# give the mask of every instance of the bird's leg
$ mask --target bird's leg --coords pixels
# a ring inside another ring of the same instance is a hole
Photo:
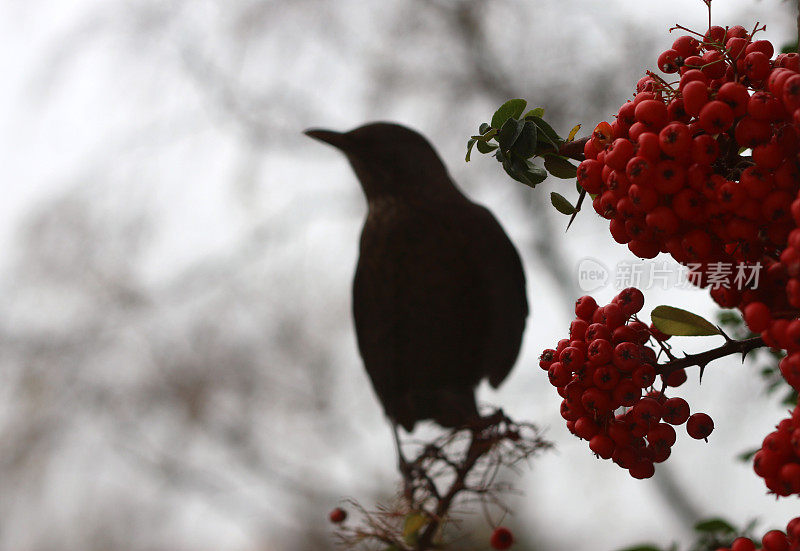
[[[403,453],[399,435],[399,430],[397,422],[392,420],[391,424],[398,462],[398,468],[403,479],[404,489],[404,493],[409,503],[413,502],[412,466],[406,459]]]
[[[490,414],[485,416],[479,416],[468,424],[467,428],[474,432],[483,432],[485,429],[496,426],[504,420],[506,419],[503,410],[498,408],[497,410]]]

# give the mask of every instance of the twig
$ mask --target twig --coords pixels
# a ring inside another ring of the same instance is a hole
[[[661,375],[666,376],[675,371],[693,366],[698,366],[703,369],[712,361],[730,355],[738,353],[742,355],[743,360],[749,352],[757,348],[764,347],[765,343],[761,337],[754,337],[740,341],[731,339],[726,336],[726,342],[720,347],[696,354],[687,355],[656,366],[656,373]]]

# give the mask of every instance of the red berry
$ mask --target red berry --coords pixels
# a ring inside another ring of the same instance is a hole
[[[551,384],[556,387],[562,387],[569,383],[572,377],[572,370],[560,362],[555,362],[548,368],[548,377]]]
[[[630,140],[623,138],[619,138],[614,140],[607,150],[605,160],[605,164],[616,170],[624,171],[629,160],[634,154],[634,145]]]
[[[665,377],[661,376],[665,384],[670,387],[678,387],[685,383],[687,379],[687,375],[685,369],[679,369],[672,372]]]
[[[347,513],[344,509],[337,507],[330,511],[329,516],[329,521],[335,524],[339,524],[345,521],[347,517]]]
[[[771,317],[769,309],[763,302],[752,302],[745,307],[744,312],[744,319],[749,329],[755,333],[759,333],[767,328],[771,320]]]
[[[495,528],[490,538],[490,544],[493,549],[498,550],[507,550],[513,545],[514,541],[513,533],[506,527],[501,526],[496,528]]]
[[[610,459],[612,456],[616,445],[612,438],[605,434],[597,434],[589,441],[589,446],[592,451],[603,459]]]
[[[612,392],[612,397],[615,403],[619,403],[621,406],[630,407],[636,404],[640,399],[642,395],[642,388],[630,379],[623,379]]]
[[[658,131],[668,121],[667,107],[663,102],[656,100],[643,100],[635,107],[635,115],[636,119],[650,129]]]
[[[786,463],[781,468],[778,474],[778,477],[781,483],[788,492],[792,494],[800,492],[800,464],[796,463]]]
[[[788,538],[784,532],[777,530],[772,530],[763,535],[762,542],[763,551],[789,551],[790,545]]]
[[[709,165],[716,160],[719,153],[719,146],[717,141],[711,136],[707,134],[701,134],[693,139],[690,147],[692,160],[696,163],[703,165]]]
[[[593,365],[600,365],[608,363],[612,358],[613,349],[609,341],[605,339],[595,339],[589,344],[587,352],[587,358]]]
[[[668,74],[677,72],[683,63],[683,56],[673,49],[668,49],[660,54],[657,61],[657,65],[661,71]]]
[[[660,131],[659,136],[660,147],[664,153],[674,158],[682,157],[688,153],[692,140],[688,126],[679,122],[675,122],[666,126]]]
[[[718,26],[711,26],[707,31],[703,39],[704,46],[708,47],[721,46],[724,42],[726,34],[726,30],[722,27]]]
[[[777,475],[782,465],[781,459],[774,453],[768,450],[761,449],[754,455],[753,462],[754,460],[753,467],[755,473],[763,478],[769,478]]]
[[[754,51],[744,56],[744,69],[745,75],[753,81],[760,81],[767,77],[770,71],[770,59],[762,52],[758,51]]]
[[[770,73],[766,81],[766,89],[778,98],[782,98],[783,87],[786,80],[795,73],[784,68],[776,67]]]
[[[676,438],[676,433],[670,424],[663,423],[657,423],[651,427],[647,434],[647,441],[657,447],[664,447],[668,448],[674,445]]]
[[[603,163],[595,159],[588,159],[581,162],[577,170],[577,181],[580,186],[589,193],[600,193],[603,182],[601,174]]]
[[[748,104],[750,96],[746,87],[738,82],[729,82],[722,85],[719,89],[717,93],[716,99],[724,102],[730,106],[736,118],[744,116],[747,111]]]
[[[705,439],[713,432],[714,426],[712,418],[708,415],[704,413],[695,413],[688,418],[687,425],[687,432],[689,436],[695,439]]]
[[[633,382],[643,389],[651,386],[655,380],[656,375],[654,366],[648,364],[642,364],[633,371],[632,378]]]
[[[666,400],[663,405],[663,421],[672,425],[681,425],[688,420],[690,413],[690,409],[688,403],[682,398],[678,397],[674,397]]]
[[[585,335],[585,339],[587,343],[591,343],[593,341],[598,339],[609,340],[611,337],[611,332],[609,328],[604,324],[600,323],[592,323],[587,329]]]
[[[630,467],[629,472],[632,477],[638,479],[644,479],[651,478],[654,474],[654,467],[653,462],[645,459],[641,459],[637,461]]]
[[[684,58],[697,54],[700,50],[700,44],[696,38],[688,35],[684,35],[679,37],[673,42],[672,49],[679,55]]]
[[[751,539],[744,537],[737,537],[732,543],[730,549],[732,551],[756,551],[755,545]]]
[[[690,115],[697,116],[704,105],[709,102],[708,88],[705,82],[699,81],[691,81],[686,84],[682,90],[684,106],[685,111]]]
[[[680,80],[679,86],[679,90],[683,91],[684,87],[690,82],[696,81],[700,81],[705,84],[708,82],[707,76],[701,71],[697,69],[690,69],[683,73]],[[702,59],[698,58],[698,63],[702,63]],[[687,58],[687,64],[689,61]]]
[[[737,143],[742,147],[752,148],[761,143],[769,141],[772,132],[769,122],[749,116],[745,116],[737,123],[734,134]]]
[[[610,411],[613,405],[609,393],[598,388],[594,387],[588,389],[581,395],[581,403],[586,410],[595,415],[602,415]]]
[[[710,134],[718,134],[727,130],[732,124],[734,119],[734,115],[733,111],[729,105],[719,100],[708,102],[701,110],[698,119],[701,128]]]
[[[704,74],[710,79],[717,79],[725,75],[727,66],[723,54],[716,50],[709,50],[703,54],[702,59],[703,65],[701,69]]]
[[[787,110],[791,111],[800,108],[800,74],[796,74],[786,79],[783,85],[783,90],[782,97],[784,105]]]
[[[597,308],[597,302],[590,296],[583,296],[576,300],[575,309],[575,313],[577,317],[588,322],[591,318]]]
[[[725,45],[729,55],[731,59],[736,60],[743,56],[745,49],[747,45],[747,40],[743,39],[745,38],[735,36],[731,37],[730,30],[729,31],[728,38]]]
[[[591,417],[584,415],[575,420],[575,434],[579,437],[586,440],[591,440],[600,430],[596,422]]]
[[[630,287],[623,290],[617,295],[614,301],[618,304],[621,309],[624,316],[628,317],[640,311],[644,304],[644,295],[640,290],[634,287]]]

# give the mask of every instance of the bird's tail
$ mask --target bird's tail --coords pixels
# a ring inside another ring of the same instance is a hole
[[[417,421],[425,419],[432,419],[444,428],[456,428],[475,423],[479,418],[473,388],[456,388],[443,388],[427,391],[417,390],[406,395],[405,399],[398,405],[395,420],[408,431],[412,431]]]

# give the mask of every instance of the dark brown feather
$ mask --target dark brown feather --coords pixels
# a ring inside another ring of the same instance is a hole
[[[493,215],[485,208],[468,200],[454,185],[432,147],[421,135],[398,125],[374,123],[344,134],[313,131],[308,133],[340,148],[347,154],[366,192],[369,210],[361,236],[360,253],[353,286],[353,309],[360,352],[374,387],[387,415],[410,431],[418,420],[432,419],[447,427],[463,425],[478,417],[473,388],[485,377],[495,388],[506,378],[518,355],[528,310],[523,269],[517,251]]]

